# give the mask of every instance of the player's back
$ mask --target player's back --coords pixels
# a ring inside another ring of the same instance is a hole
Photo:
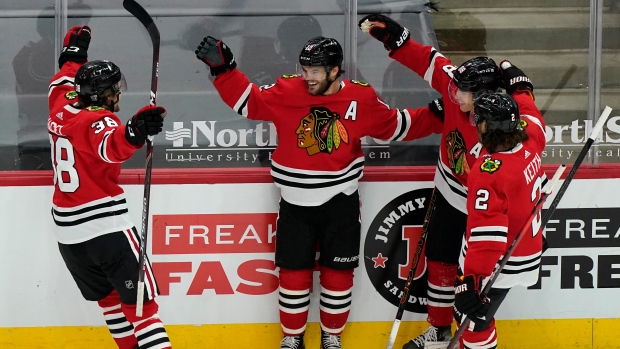
[[[51,112],[48,122],[55,175],[55,187],[53,197],[53,216],[59,241],[67,243],[75,243],[106,233],[128,229],[133,226],[129,219],[124,193],[118,182],[121,166],[120,162],[105,161],[108,157],[108,143],[111,133],[107,128],[119,126],[119,117],[101,107],[76,108],[70,104],[56,106]],[[93,142],[93,138],[101,140],[97,144]]]
[[[531,216],[534,207],[540,197],[541,189],[545,176],[542,167],[542,158],[537,140],[530,138],[509,151],[481,155],[469,176],[467,239],[466,254],[473,253],[466,264],[466,269],[470,269],[485,275],[490,275],[492,267],[488,260],[498,260],[505,252]],[[494,285],[500,288],[512,287],[518,284],[530,285],[536,282],[542,244],[542,236],[539,216],[528,227],[501,274]]]

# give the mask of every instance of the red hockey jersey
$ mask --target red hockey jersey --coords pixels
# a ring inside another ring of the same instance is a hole
[[[499,261],[531,215],[547,179],[542,168],[542,152],[545,146],[545,125],[540,113],[527,93],[518,91],[513,96],[519,103],[522,125],[530,138],[509,151],[488,154],[485,149],[473,166],[468,178],[469,194],[467,201],[468,217],[466,237],[461,256],[460,265],[465,275],[481,275],[488,278]],[[542,244],[541,218],[539,214],[530,225],[494,284],[494,288],[508,288],[518,285],[530,286],[537,283]]]
[[[431,46],[424,46],[414,41],[410,40],[399,49],[390,53],[390,57],[412,70],[427,81],[431,87],[441,93],[444,101],[444,124],[440,146],[439,158],[434,181],[437,188],[451,205],[466,214],[467,180],[473,164],[480,153],[482,146],[478,141],[476,128],[469,123],[469,114],[461,111],[458,104],[452,102],[448,92],[448,86],[452,78],[452,72],[457,69],[452,62]]]
[[[281,196],[288,202],[303,206],[318,206],[339,193],[350,194],[357,190],[359,180],[363,175],[364,156],[361,146],[361,137],[368,136],[384,140],[410,140],[441,132],[442,122],[427,108],[398,110],[389,107],[368,83],[351,80],[340,81],[340,89],[337,93],[325,96],[313,96],[308,93],[305,81],[297,75],[283,75],[274,84],[259,87],[249,82],[248,78],[237,69],[218,75],[214,83],[224,102],[241,115],[253,120],[273,121],[278,133],[278,145],[272,157],[271,173],[277,186],[281,189]]]
[[[67,62],[52,79],[49,85],[49,100],[50,114],[48,120],[48,129],[50,136],[52,159],[54,170],[54,187],[52,215],[54,222],[53,228],[59,242],[66,244],[79,243],[101,235],[131,228],[133,225],[130,219],[123,189],[118,185],[121,163],[131,157],[137,148],[129,143],[124,136],[125,127],[114,113],[99,107],[76,108],[72,105],[77,101],[77,95],[74,89],[74,76],[81,65],[73,62]]]

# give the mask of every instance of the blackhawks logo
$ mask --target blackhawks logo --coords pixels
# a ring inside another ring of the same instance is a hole
[[[92,112],[93,112],[105,110],[105,108],[98,106],[89,106],[85,109]]]
[[[296,131],[297,136],[297,144],[299,148],[305,148],[309,156],[321,152],[330,154],[341,146],[342,143],[349,144],[349,136],[347,130],[340,120],[340,115],[331,111],[324,107],[314,107],[310,109],[310,113],[301,120],[299,126]]]
[[[75,91],[70,91],[66,93],[65,94],[65,98],[69,100],[72,100],[76,98],[77,96],[77,92]]]
[[[449,163],[450,167],[455,174],[458,175],[468,174],[470,172],[470,168],[466,158],[466,148],[464,140],[460,132],[459,133],[458,129],[449,132],[445,139],[449,159]]]
[[[480,166],[480,168],[481,172],[485,172],[492,173],[496,172],[500,167],[502,163],[501,160],[495,159],[490,158],[492,157],[486,157]]]
[[[367,82],[356,80],[349,80],[353,83],[359,85],[363,87],[367,87],[371,85]]]
[[[528,125],[527,121],[522,118],[520,120],[520,125],[521,129],[526,129],[526,128]]]

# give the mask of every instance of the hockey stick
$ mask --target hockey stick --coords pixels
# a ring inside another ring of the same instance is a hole
[[[413,280],[425,242],[427,235],[429,222],[434,208],[436,196],[435,194],[438,188],[434,187],[424,220],[420,237],[418,241],[417,247],[412,259],[412,263],[403,291],[399,304],[396,316],[388,340],[387,349],[392,349],[397,336],[402,317],[404,313],[406,306],[411,284]]]
[[[530,229],[532,222],[539,214],[545,201],[550,194],[553,188],[565,170],[566,166],[562,163],[559,167],[551,180],[544,189],[530,216],[511,244],[506,252],[499,262],[482,291],[480,295],[486,295],[489,291],[501,272],[527,230]],[[466,317],[460,325],[457,331],[448,344],[447,349],[453,349],[458,343],[461,336],[471,321],[469,317]]]
[[[139,273],[137,291],[136,316],[141,317],[143,312],[144,292],[144,282],[147,259],[146,254],[146,250],[148,234],[148,221],[150,198],[151,177],[153,148],[153,136],[147,137],[146,160],[146,167],[144,183],[143,208],[142,213],[142,225],[141,238],[139,250]],[[158,73],[160,42],[160,34],[153,20],[143,7],[134,0],[123,0],[123,7],[141,22],[147,30],[152,41],[153,55],[150,100],[150,105],[156,105],[156,101],[158,77]]]
[[[542,224],[543,230],[558,205],[565,192],[568,185],[574,176],[588,152],[591,146],[598,136],[598,135],[610,114],[613,108],[606,106],[595,126],[592,131],[590,136],[576,160],[563,184],[543,217]],[[543,252],[549,248],[546,238],[543,235]]]
[[[599,133],[603,127],[613,108],[606,106],[593,129],[589,137],[577,158],[574,164],[556,195],[554,199],[543,217],[542,224],[543,229],[551,217],[551,216],[557,207],[567,188],[581,164],[583,160],[588,153],[590,148],[598,136]]]

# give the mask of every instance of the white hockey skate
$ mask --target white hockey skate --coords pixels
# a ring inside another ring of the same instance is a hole
[[[411,340],[403,345],[403,349],[446,349],[452,337],[451,330],[450,326],[444,327],[438,327],[430,326],[419,336]]]

